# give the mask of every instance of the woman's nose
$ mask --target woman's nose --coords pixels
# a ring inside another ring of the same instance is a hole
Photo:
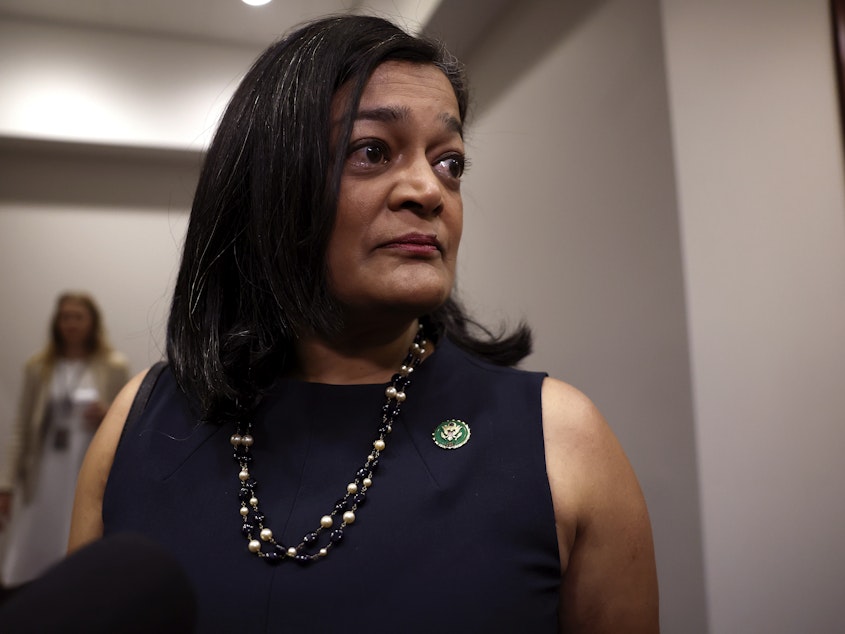
[[[416,213],[426,215],[435,215],[441,212],[443,204],[443,195],[442,184],[426,157],[422,156],[410,161],[401,169],[397,171],[397,180],[392,190],[389,205],[392,210],[408,209]]]

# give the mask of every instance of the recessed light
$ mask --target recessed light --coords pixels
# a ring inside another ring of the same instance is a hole
[[[241,0],[246,4],[252,6],[259,6],[267,4],[272,0]]]

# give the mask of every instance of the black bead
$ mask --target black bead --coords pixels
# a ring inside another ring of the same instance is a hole
[[[348,505],[347,498],[346,498],[338,500],[335,504],[334,509],[339,512],[344,512],[342,511],[348,510],[347,503]]]
[[[253,525],[249,523],[244,523],[242,527],[242,533],[244,537],[249,537],[251,533],[252,533],[254,529],[254,525]]]
[[[282,560],[281,556],[278,552],[274,551],[270,551],[265,554],[264,559],[271,563],[276,563]]]
[[[304,554],[299,554],[294,557],[295,561],[300,564],[306,564],[311,562],[311,558],[308,555]]]
[[[356,474],[358,478],[363,479],[369,477],[370,473],[369,469],[367,468],[363,468],[359,470],[358,470],[357,474]]]
[[[330,535],[330,539],[332,543],[338,544],[343,539],[344,535],[342,529],[337,529],[332,531]]]
[[[241,502],[245,502],[249,500],[252,496],[252,491],[246,487],[242,487],[239,491],[239,499]]]
[[[264,514],[256,512],[257,513],[253,513],[252,518],[253,521],[258,524],[263,524],[266,518]]]
[[[315,532],[313,532],[308,534],[303,538],[303,542],[307,544],[311,544],[315,543],[318,539],[318,534]]]
[[[353,502],[356,506],[360,506],[363,505],[366,500],[366,494],[363,492],[359,492],[352,498]]]

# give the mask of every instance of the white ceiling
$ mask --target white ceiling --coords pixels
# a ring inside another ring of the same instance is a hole
[[[251,7],[238,0],[0,0],[0,16],[34,19],[147,33],[154,33],[180,37],[209,39],[262,48],[295,24],[324,14],[354,10],[367,3],[362,0],[274,0],[262,7]]]
[[[272,0],[269,4],[258,7],[248,6],[240,0],[0,0],[0,19],[38,20],[70,25],[101,28],[133,33],[163,35],[170,37],[209,40],[248,47],[260,51],[292,27],[306,20],[333,13],[359,12],[384,16],[412,32],[424,31],[444,41],[452,52],[464,60],[474,44],[509,5],[516,5],[518,0]]]

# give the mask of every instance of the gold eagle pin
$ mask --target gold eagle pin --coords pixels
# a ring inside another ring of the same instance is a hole
[[[461,447],[467,443],[471,434],[470,426],[465,422],[457,419],[450,419],[442,422],[436,427],[432,435],[433,440],[438,447],[445,449],[456,449]]]

